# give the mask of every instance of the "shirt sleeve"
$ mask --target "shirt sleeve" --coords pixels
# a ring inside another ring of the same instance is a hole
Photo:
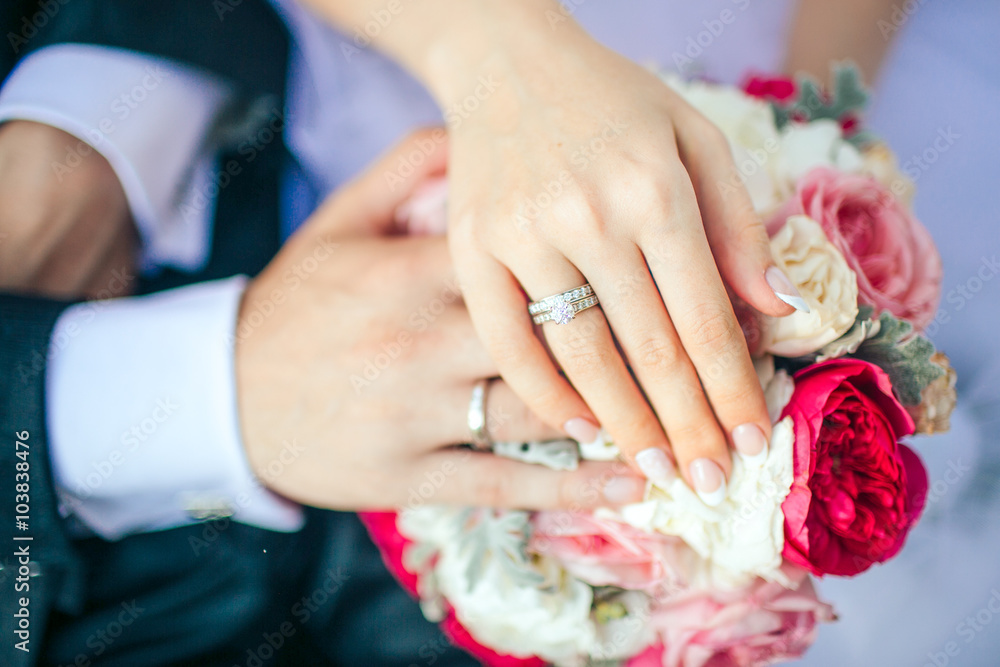
[[[246,279],[238,277],[180,288],[148,296],[78,304],[65,311],[58,320],[51,339],[46,384],[47,417],[54,480],[64,516],[74,516],[96,534],[112,541],[133,533],[166,529],[210,518],[232,516],[234,520],[272,530],[291,532],[303,527],[302,507],[267,490],[252,473],[241,443],[236,397],[233,343],[239,305]],[[269,468],[290,465],[301,452],[296,442],[289,441]]]
[[[147,272],[166,265],[193,272],[203,267],[209,257],[211,230],[217,186],[216,146],[212,136],[216,120],[234,98],[231,87],[207,73],[163,59],[119,49],[77,44],[64,44],[44,48],[28,56],[17,66],[0,89],[0,122],[18,119],[46,123],[82,140],[52,167],[57,176],[72,170],[89,151],[95,149],[107,159],[121,182],[142,241],[141,268]]]

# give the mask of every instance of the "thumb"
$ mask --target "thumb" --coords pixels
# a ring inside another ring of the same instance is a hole
[[[332,194],[313,215],[309,223],[318,232],[341,237],[383,235],[391,234],[396,228],[394,215],[397,208],[411,197],[418,186],[427,180],[444,174],[447,166],[448,135],[443,127],[421,129],[412,133],[370,165],[366,170]]]

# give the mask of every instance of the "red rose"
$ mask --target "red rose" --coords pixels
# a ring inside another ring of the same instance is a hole
[[[927,474],[917,454],[897,440],[914,432],[914,422],[893,395],[890,380],[883,370],[870,363],[854,359],[837,359],[814,365],[796,373],[794,394],[781,415],[793,418],[795,437],[793,460],[794,482],[782,508],[785,518],[784,558],[817,574],[854,575],[895,555],[922,511],[927,492]]]
[[[751,96],[781,104],[792,101],[797,93],[796,83],[790,77],[771,77],[760,75],[752,75],[743,84],[744,92]]]

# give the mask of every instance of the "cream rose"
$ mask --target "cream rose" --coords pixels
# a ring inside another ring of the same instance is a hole
[[[809,307],[811,312],[798,311],[784,318],[766,318],[764,322],[764,347],[767,352],[780,356],[795,357],[813,352],[842,336],[853,326],[858,312],[858,288],[856,276],[841,253],[829,242],[819,224],[807,216],[796,215],[790,217],[771,239],[771,249],[775,261],[796,286]]]

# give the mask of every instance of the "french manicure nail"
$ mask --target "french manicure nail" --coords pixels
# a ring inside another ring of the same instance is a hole
[[[581,418],[574,418],[567,421],[563,426],[564,430],[568,435],[579,443],[585,444],[592,443],[599,437],[599,428],[587,419]]]
[[[766,281],[772,289],[777,297],[800,312],[810,313],[811,309],[804,299],[799,291],[783,271],[775,266],[767,268],[765,275]]]
[[[646,485],[644,481],[636,477],[614,477],[605,484],[603,491],[605,499],[610,503],[614,505],[622,505],[639,502],[643,499]]]
[[[733,443],[737,451],[747,466],[761,466],[766,460],[768,455],[766,438],[762,430],[756,424],[748,423],[735,427],[732,432]]]
[[[675,477],[675,468],[663,450],[655,447],[640,451],[635,457],[636,463],[645,476],[650,480],[657,483],[666,483],[672,481]]]
[[[705,458],[701,458],[691,462],[689,470],[693,480],[696,493],[706,505],[713,507],[717,506],[726,498],[726,484],[723,472],[719,465],[713,460]]]

